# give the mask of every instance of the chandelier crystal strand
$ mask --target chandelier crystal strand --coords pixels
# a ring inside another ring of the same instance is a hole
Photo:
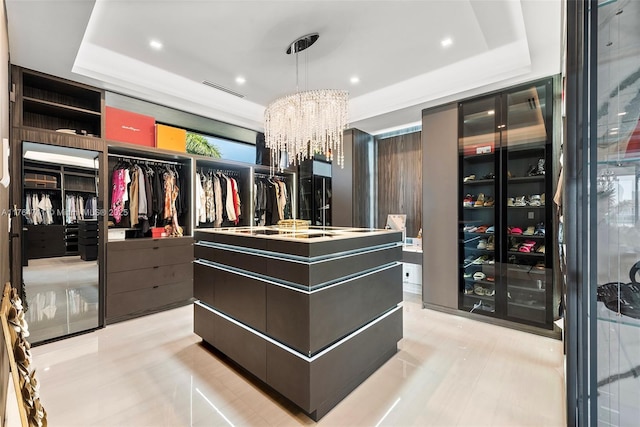
[[[308,158],[312,158],[316,154],[323,154],[330,160],[336,159],[338,165],[344,168],[343,137],[343,132],[347,125],[348,109],[348,92],[342,90],[324,89],[299,92],[277,99],[267,106],[265,113],[265,144],[272,152],[272,164],[278,163],[278,167],[282,167],[277,160],[283,152],[287,153],[289,166],[291,163],[298,164]]]

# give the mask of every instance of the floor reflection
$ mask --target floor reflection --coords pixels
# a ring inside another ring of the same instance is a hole
[[[97,261],[84,261],[78,256],[61,257],[29,260],[29,265],[23,268],[23,277],[25,288],[27,306],[26,317],[30,330],[30,342],[34,343],[98,327],[98,268]]]

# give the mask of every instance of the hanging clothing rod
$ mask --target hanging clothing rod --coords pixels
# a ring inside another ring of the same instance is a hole
[[[198,172],[202,173],[211,172],[215,173],[219,173],[227,175],[239,176],[240,175],[238,171],[232,170],[226,170],[213,168],[205,167],[198,167]]]
[[[182,166],[182,164],[178,162],[172,161],[163,160],[139,157],[126,155],[112,154],[108,154],[109,157],[113,157],[121,159],[127,159],[136,160],[154,163],[160,163],[176,165]]]
[[[270,175],[261,173],[254,172],[254,177],[261,178],[266,178],[268,179],[273,177],[282,179],[286,179],[286,175],[274,174]]]

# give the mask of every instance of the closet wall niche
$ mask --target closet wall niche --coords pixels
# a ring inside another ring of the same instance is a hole
[[[252,201],[251,168],[247,165],[242,165],[230,162],[198,158],[196,162],[194,181],[195,190],[194,201],[194,222],[197,228],[212,228],[246,226],[251,225]]]
[[[109,241],[139,238],[187,237],[192,235],[192,214],[191,177],[192,173],[191,158],[167,153],[157,150],[141,150],[119,145],[109,147],[107,175],[108,185],[108,215]]]
[[[109,324],[191,303],[193,280],[193,254],[192,189],[191,185],[193,170],[191,157],[163,150],[138,148],[119,143],[109,142],[105,189],[109,197],[107,206],[109,234],[107,241],[105,303],[105,322]],[[173,191],[165,192],[166,182]]]
[[[292,219],[296,218],[297,208],[296,197],[297,191],[297,174],[292,170],[277,171],[272,168],[263,166],[255,166],[253,176],[254,195],[252,199],[253,225],[261,226],[264,225],[276,225],[280,219]]]

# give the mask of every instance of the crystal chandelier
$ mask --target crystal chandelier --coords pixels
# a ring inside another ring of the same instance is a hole
[[[287,165],[296,164],[317,154],[323,154],[330,160],[336,160],[340,167],[344,167],[343,138],[343,132],[347,124],[348,100],[348,91],[328,89],[301,91],[297,91],[298,67],[298,52],[310,47],[320,36],[316,33],[301,37],[293,42],[287,50],[287,54],[296,54],[296,93],[279,98],[269,104],[266,109],[264,117],[265,139],[265,146],[271,150],[272,165],[284,166],[278,161],[283,152],[287,157]]]

